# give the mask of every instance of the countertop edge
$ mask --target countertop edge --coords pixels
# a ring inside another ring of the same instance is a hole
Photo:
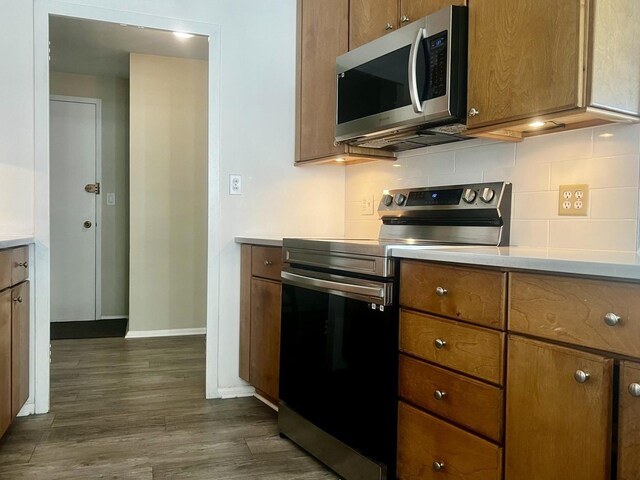
[[[254,237],[235,237],[235,242],[241,244],[247,244],[263,246],[282,247],[282,238],[276,238]]]
[[[0,249],[3,249],[16,247],[23,246],[31,244],[35,242],[35,237],[27,235],[23,236],[18,236],[4,237],[0,235]]]

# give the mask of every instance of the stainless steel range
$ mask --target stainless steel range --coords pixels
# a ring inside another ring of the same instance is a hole
[[[281,433],[301,446],[347,480],[379,480],[395,478],[398,321],[398,261],[391,256],[391,248],[400,245],[419,248],[448,245],[509,245],[511,184],[503,182],[393,190],[383,195],[378,209],[381,225],[378,239],[283,239],[282,303],[279,426]]]

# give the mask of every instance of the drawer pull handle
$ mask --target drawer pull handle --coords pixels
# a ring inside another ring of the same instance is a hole
[[[28,263],[26,260],[25,262],[22,262],[16,263],[17,268],[18,267],[24,267],[25,269],[28,268]]]
[[[438,338],[434,340],[434,344],[437,349],[441,349],[445,347],[447,343],[446,341]]]
[[[436,289],[436,295],[441,296],[443,296],[447,294],[447,289],[439,286]]]
[[[609,326],[614,326],[618,325],[621,319],[622,318],[614,313],[610,312],[604,316],[604,322]]]
[[[445,467],[445,463],[441,461],[434,461],[432,465],[434,471],[439,472],[443,471]]]
[[[628,388],[629,393],[634,397],[640,397],[640,384],[638,383],[631,383]]]
[[[265,266],[269,266],[273,265],[273,262],[269,260],[265,260],[264,263]]]
[[[441,400],[447,395],[446,392],[439,390],[435,390],[434,394],[434,398],[437,400]]]
[[[586,372],[581,370],[577,370],[574,374],[574,378],[577,382],[582,384],[586,382],[590,378],[590,374]]]
[[[14,297],[13,301],[18,303],[22,303],[23,302],[23,298],[20,296],[19,296],[15,298]]]

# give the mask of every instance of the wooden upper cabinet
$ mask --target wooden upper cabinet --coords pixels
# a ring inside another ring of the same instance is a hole
[[[463,0],[400,0],[399,25],[401,27],[411,22],[418,20],[423,17],[433,13],[439,10],[452,5],[465,6],[467,1]]]
[[[337,155],[344,151],[343,147],[335,146],[336,96],[336,57],[348,51],[349,23],[349,0],[300,0],[298,4],[298,91],[297,112],[298,132],[296,161],[306,161],[328,156]]]
[[[613,373],[613,360],[597,355],[510,335],[508,343],[506,413],[505,468],[505,478],[510,480],[529,479],[559,480],[563,479],[606,480],[610,478],[611,433]],[[588,375],[583,383],[576,380],[580,371]]]
[[[582,74],[584,40],[580,35],[585,18],[584,0],[481,0],[469,3],[469,55],[468,108],[477,110],[477,115],[469,114],[467,121],[469,128],[529,117],[533,114],[541,114],[570,109],[582,103],[579,78]]]
[[[398,0],[350,0],[349,5],[350,24],[349,27],[349,49],[352,50],[375,39],[380,37],[398,27]]]

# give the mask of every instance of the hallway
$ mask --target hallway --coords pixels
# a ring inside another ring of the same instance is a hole
[[[204,400],[205,341],[203,335],[127,340],[120,338],[52,341],[51,414],[19,418],[0,442],[0,480],[74,480],[99,478],[137,480],[193,479],[294,480],[336,479],[337,477],[288,441],[278,437],[276,413],[253,397],[227,400]]]

